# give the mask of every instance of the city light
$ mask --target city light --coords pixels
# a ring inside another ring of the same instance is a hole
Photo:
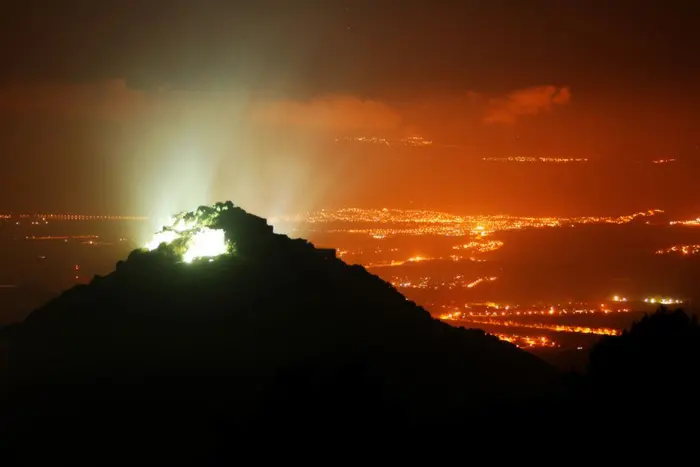
[[[664,212],[655,209],[617,217],[592,216],[584,217],[532,217],[501,215],[461,216],[438,211],[419,210],[344,208],[336,210],[325,210],[290,216],[283,216],[273,220],[284,222],[303,222],[311,224],[328,224],[328,233],[348,233],[365,234],[377,239],[382,239],[395,236],[416,236],[425,235],[471,237],[483,237],[497,232],[548,227],[564,227],[593,224],[626,224],[639,217],[647,217]],[[361,224],[380,224],[376,227],[367,227]],[[350,224],[342,227],[333,224]]]
[[[520,348],[555,348],[560,346],[557,343],[544,336],[539,337],[523,336],[515,334],[489,333],[495,336],[502,340],[513,344]]]
[[[48,222],[48,220],[57,221],[95,221],[99,220],[118,221],[145,221],[149,219],[147,217],[139,216],[102,215],[71,214],[69,213],[56,213],[52,214],[42,213],[37,214],[4,214],[0,215],[0,218],[7,219],[30,220],[30,222],[35,222],[35,225],[40,223],[36,219],[40,220],[44,224]]]
[[[588,158],[562,158],[540,157],[485,157],[481,160],[488,162],[506,162],[529,163],[583,163],[588,162]]]
[[[504,242],[496,240],[489,241],[474,241],[464,244],[451,247],[456,250],[467,250],[476,252],[480,253],[484,253],[497,250],[503,246]]]
[[[698,226],[700,226],[700,217],[695,219],[682,221],[670,221],[669,224],[672,225],[693,226],[693,227]]]
[[[651,297],[643,299],[645,303],[654,304],[667,305],[678,304],[682,304],[683,302],[682,300],[678,299],[670,298]]]
[[[419,280],[411,280],[410,278],[393,276],[388,280],[395,288],[422,289],[431,289],[435,290],[442,289],[452,290],[453,289],[464,288],[471,289],[482,283],[495,281],[498,277],[480,277],[475,279],[469,280],[463,275],[459,274],[448,280],[434,280],[429,276],[424,276],[417,279]]]
[[[364,266],[368,269],[375,268],[379,268],[400,266],[404,265],[408,263],[417,263],[437,259],[435,258],[426,257],[420,256],[415,256],[409,258],[405,260],[396,260],[377,262],[369,263]]]
[[[572,305],[568,308],[556,308],[552,306],[542,308],[521,306],[517,305],[500,305],[493,303],[484,303],[480,304],[465,304],[466,311],[456,310],[439,316],[454,319],[461,319],[483,317],[492,317],[496,318],[513,317],[561,316],[576,315],[596,315],[602,313],[606,314],[611,313],[626,313],[630,312],[630,308],[625,308],[611,309],[603,307],[597,308],[586,307],[580,304]]]
[[[603,335],[609,335],[613,336],[622,334],[620,330],[610,328],[567,325],[561,324],[535,323],[528,323],[509,320],[489,319],[475,319],[471,317],[466,317],[462,314],[452,314],[440,315],[439,319],[447,321],[458,321],[466,323],[491,325],[498,326],[508,327],[531,328],[558,332]]]
[[[380,145],[387,146],[401,146],[420,147],[431,146],[434,142],[427,140],[420,136],[414,136],[393,140],[382,137],[368,136],[358,136],[356,137],[344,137],[335,139],[335,143],[350,143],[348,142]]]
[[[481,283],[494,281],[498,278],[496,277],[483,277],[477,279],[466,285],[467,288],[471,288],[475,287]]]
[[[700,254],[700,244],[687,244],[683,245],[675,245],[665,248],[658,250],[654,253],[658,255],[671,254],[680,254],[685,256],[696,255]]]

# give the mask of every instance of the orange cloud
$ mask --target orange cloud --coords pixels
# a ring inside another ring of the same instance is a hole
[[[522,116],[533,116],[545,112],[550,112],[555,105],[563,105],[569,103],[571,98],[571,93],[568,87],[557,87],[549,85],[550,86],[540,86],[523,89],[512,92],[504,97],[494,98],[490,99],[483,121],[488,124],[507,123],[512,123]]]
[[[511,123],[523,116],[531,116],[550,111],[554,106],[567,104],[572,97],[567,87],[541,86],[514,91],[502,97],[491,97],[472,91],[456,101],[452,96],[432,97],[428,96],[396,106],[380,101],[363,99],[349,95],[333,95],[306,100],[284,99],[280,100],[262,99],[246,90],[231,90],[220,92],[201,92],[170,90],[166,89],[147,91],[132,89],[122,78],[96,83],[20,85],[0,88],[0,116],[19,116],[42,119],[131,120],[146,117],[147,122],[176,121],[205,127],[247,124],[255,127],[276,129],[280,128],[303,132],[326,133],[335,136],[404,134],[410,129],[418,135],[422,130],[440,133],[447,127],[463,126],[475,121],[480,121],[490,124]]]

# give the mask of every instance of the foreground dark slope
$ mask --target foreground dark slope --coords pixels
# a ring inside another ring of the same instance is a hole
[[[177,263],[165,248],[152,252],[135,251],[108,276],[95,278],[89,285],[74,287],[30,315],[25,322],[3,330],[1,340],[9,358],[3,369],[3,381],[11,383],[5,395],[12,401],[13,429],[38,430],[38,421],[61,415],[62,424],[72,420],[100,430],[157,429],[204,433],[275,421],[275,425],[321,422],[346,427],[354,421],[364,426],[424,423],[494,415],[501,409],[513,411],[559,392],[558,376],[553,369],[535,357],[480,331],[454,328],[431,318],[427,312],[401,295],[392,286],[358,266],[349,266],[306,242],[271,233],[265,222],[235,207],[220,218],[238,252],[211,262]]]

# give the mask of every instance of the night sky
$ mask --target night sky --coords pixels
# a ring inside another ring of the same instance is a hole
[[[336,205],[426,203],[433,207],[478,211],[563,212],[677,207],[684,212],[700,214],[692,183],[700,168],[700,62],[700,3],[684,1],[320,1],[106,1],[14,2],[0,16],[0,67],[0,210],[146,213],[227,197],[262,212]],[[337,136],[422,136],[436,142],[430,151],[383,154],[375,150],[342,151],[328,142]],[[580,169],[484,168],[472,161],[495,156],[587,157],[605,167]],[[660,174],[637,164],[661,157],[676,157],[684,169]]]

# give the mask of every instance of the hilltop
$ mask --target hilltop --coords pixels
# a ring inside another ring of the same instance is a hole
[[[388,427],[423,428],[458,421],[483,419],[536,407],[560,391],[559,374],[536,357],[479,330],[457,329],[432,318],[425,310],[405,298],[389,284],[358,266],[350,266],[335,257],[333,250],[318,249],[306,241],[276,234],[265,221],[227,202],[180,214],[160,238],[168,241],[134,251],[110,274],[69,290],[32,313],[23,323],[0,330],[0,349],[6,349],[7,361],[0,360],[0,373],[12,411],[6,413],[13,432],[39,436],[80,428],[82,436],[112,437],[115,433],[207,443],[224,433],[296,429],[384,429]],[[193,238],[205,231],[226,244],[214,256],[191,255]]]

